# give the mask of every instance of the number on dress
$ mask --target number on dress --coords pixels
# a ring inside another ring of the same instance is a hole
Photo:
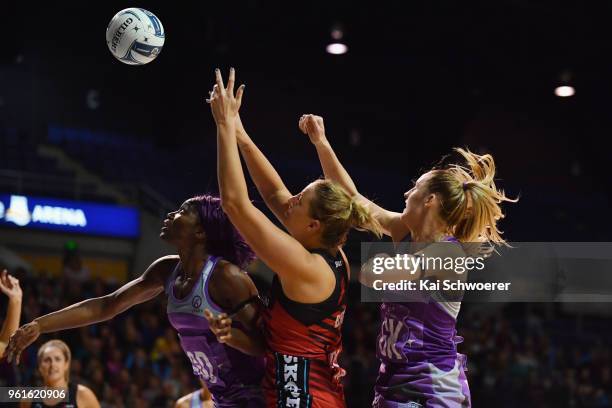
[[[192,364],[193,370],[195,375],[202,377],[206,381],[212,383],[216,383],[217,379],[213,371],[213,367],[205,353],[198,351],[194,353],[187,351],[186,353]]]

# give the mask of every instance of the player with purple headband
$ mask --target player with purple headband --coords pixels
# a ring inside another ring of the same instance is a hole
[[[160,237],[177,248],[178,255],[165,256],[152,263],[143,275],[105,296],[89,299],[41,317],[21,327],[10,339],[7,350],[9,362],[14,359],[18,362],[22,351],[42,334],[88,325],[108,320],[131,307],[151,299],[164,292],[168,298],[167,312],[171,323],[178,333],[183,350],[191,361],[194,373],[205,382],[212,394],[216,407],[245,407],[256,408],[265,406],[260,385],[263,374],[263,358],[246,354],[253,353],[253,341],[249,340],[249,348],[241,347],[241,342],[250,332],[258,330],[259,308],[257,289],[243,268],[256,257],[223,211],[219,198],[207,195],[190,198],[177,210],[168,214],[161,230]],[[216,316],[227,314],[232,316],[234,323],[232,330],[232,347],[219,342],[210,329],[205,310]]]
[[[326,137],[322,118],[314,115],[303,115],[299,122],[300,129],[307,134],[316,148],[325,176],[337,182],[369,209],[382,226],[385,233],[396,243],[410,237],[414,244],[411,253],[428,257],[454,258],[467,257],[466,251],[473,255],[471,248],[484,249],[489,244],[506,244],[496,224],[503,215],[500,204],[505,201],[515,201],[508,198],[494,185],[495,165],[491,155],[478,155],[462,149],[455,149],[463,158],[466,165],[453,165],[444,169],[434,169],[422,175],[411,189],[404,194],[405,206],[403,212],[393,212],[382,208],[359,194],[351,178],[339,161]],[[374,408],[466,407],[472,406],[466,374],[466,356],[457,352],[457,344],[464,339],[456,335],[456,324],[461,302],[462,293],[438,291],[429,293],[418,301],[402,302],[384,302],[381,306],[382,323],[377,343],[377,354],[381,364],[375,388]],[[458,278],[453,270],[429,269],[410,275],[405,271],[392,271],[384,280],[415,279],[410,276],[434,277],[439,279]],[[365,264],[362,272],[367,272],[369,263]]]

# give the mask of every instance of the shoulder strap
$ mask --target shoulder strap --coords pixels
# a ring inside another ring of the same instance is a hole
[[[206,299],[206,300],[210,307],[211,312],[214,314],[220,313],[224,311],[224,309],[214,301],[210,293],[209,288],[209,281],[218,263],[222,259],[221,257],[213,256],[211,255],[208,260],[202,272],[201,286],[201,290]]]
[[[71,382],[68,385],[68,394],[69,394],[67,402],[72,403],[74,403],[74,407],[77,408],[77,400],[78,384]]]
[[[203,285],[206,285],[212,274],[218,262],[218,261],[222,258],[211,255],[208,259],[202,271],[202,281]]]
[[[340,276],[348,279],[348,275],[349,267],[347,259],[341,249],[339,249],[338,255],[335,257],[330,254],[324,249],[313,249],[310,253],[315,253],[321,255],[328,264],[334,273],[334,275],[340,275],[335,272],[341,272],[337,270],[343,263],[344,265],[345,276]]]

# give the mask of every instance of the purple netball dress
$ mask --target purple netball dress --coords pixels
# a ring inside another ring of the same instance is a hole
[[[424,297],[423,301],[398,303],[385,302],[381,306],[382,327],[377,340],[377,355],[381,362],[375,390],[374,408],[440,408],[471,407],[471,400],[466,375],[466,356],[457,352],[457,346],[463,339],[456,335],[456,322],[461,302],[445,302],[434,293]],[[453,237],[446,240],[457,242]]]
[[[211,256],[204,266],[200,275],[190,294],[182,299],[177,299],[174,294],[174,284],[180,263],[176,266],[166,284],[166,292],[168,296],[167,314],[172,326],[177,330],[182,348],[191,362],[194,374],[203,380],[212,394],[216,407],[225,408],[235,408],[239,407],[258,408],[265,406],[260,384],[264,371],[264,365],[263,358],[249,356],[237,350],[218,342],[214,334],[210,331],[208,322],[204,316],[204,310],[208,309],[216,315],[224,311],[214,303],[209,294],[208,287],[210,277],[219,258]]]

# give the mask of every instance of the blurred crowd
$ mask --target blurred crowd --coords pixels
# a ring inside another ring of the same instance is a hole
[[[536,407],[540,408],[567,407],[612,407],[612,329],[608,318],[571,315],[564,313],[560,303],[536,304],[517,303],[503,304],[485,304],[463,303],[456,331],[465,339],[458,347],[458,351],[468,356],[468,378],[474,407]],[[344,366],[347,370],[346,388],[347,406],[352,407],[366,407],[373,399],[372,385],[375,381],[378,369],[376,354],[376,338],[379,327],[379,303],[360,303],[358,283],[351,288],[352,300],[344,325]]]
[[[468,374],[474,407],[606,407],[612,404],[612,385],[611,376],[612,356],[609,340],[612,336],[612,329],[605,318],[567,316],[554,304],[499,304],[481,305],[465,303],[460,314],[458,333],[465,338],[458,351],[468,355]],[[40,385],[40,378],[35,368],[37,347],[48,339],[61,338],[72,348],[71,380],[90,387],[100,400],[102,407],[171,407],[179,397],[200,388],[188,361],[181,349],[176,333],[167,321],[164,295],[138,306],[108,322],[54,334],[44,335],[22,355],[22,363],[16,368],[0,361],[0,386],[20,385],[29,386]],[[346,368],[345,391],[348,408],[371,406],[378,365],[375,352],[379,323],[378,304],[359,302],[360,291],[356,283],[350,289],[351,303],[344,323],[344,351],[340,364]],[[96,280],[82,282],[72,279],[27,276],[24,271],[14,271],[23,289],[22,323],[89,297],[101,296],[115,290],[115,286]],[[1,299],[1,310],[5,310],[6,299]]]
[[[562,303],[546,304],[528,304],[515,303],[506,306],[485,317],[483,307],[470,309],[468,304],[457,329],[465,339],[462,350],[468,357],[469,379],[475,403],[479,406],[511,407],[522,406],[547,408],[551,407],[608,407],[612,405],[612,381],[611,376],[612,358],[610,338],[612,329],[609,324],[609,318],[569,315],[563,312]]]
[[[70,381],[88,386],[98,397],[102,407],[172,407],[179,397],[200,388],[198,381],[191,372],[191,367],[180,346],[177,335],[167,320],[164,297],[160,296],[155,300],[139,305],[107,322],[82,328],[44,335],[24,351],[21,364],[16,368],[0,362],[0,386],[16,385],[33,386],[42,384],[36,368],[36,353],[39,346],[49,339],[60,338],[71,347],[72,359]],[[59,309],[87,298],[101,296],[114,291],[117,287],[98,280],[83,283],[73,280],[41,277],[33,278],[18,274],[24,294],[23,301],[22,324],[42,315]]]

